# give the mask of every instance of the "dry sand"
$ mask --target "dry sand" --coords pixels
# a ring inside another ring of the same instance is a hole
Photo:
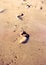
[[[46,65],[46,0],[0,0],[0,65]],[[20,43],[20,40],[22,40],[21,35],[21,33],[23,30],[27,32],[25,33],[28,33],[30,37],[29,38],[28,42],[24,44]],[[21,16],[19,15],[23,14],[23,16],[19,17],[17,16]]]

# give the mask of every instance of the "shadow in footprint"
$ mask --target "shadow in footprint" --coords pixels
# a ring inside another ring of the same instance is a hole
[[[22,36],[26,37],[26,40],[21,43],[26,44],[28,42],[30,35],[29,37],[29,33],[28,35],[24,30],[23,33],[20,35],[24,35]]]

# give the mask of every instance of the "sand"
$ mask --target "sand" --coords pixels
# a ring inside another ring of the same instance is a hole
[[[46,0],[0,0],[0,65],[46,65]],[[29,38],[27,42],[26,43],[22,43],[22,41],[25,39],[21,38],[24,36],[21,37],[21,32],[24,31],[28,34],[29,34],[30,37]]]

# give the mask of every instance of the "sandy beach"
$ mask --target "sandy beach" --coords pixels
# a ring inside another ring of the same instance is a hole
[[[0,65],[46,65],[46,0],[0,0]]]

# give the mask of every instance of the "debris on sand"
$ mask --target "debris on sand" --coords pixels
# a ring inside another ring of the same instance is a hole
[[[25,1],[27,0],[22,0]]]
[[[24,15],[23,12],[22,14],[17,16],[20,20],[23,20],[22,16]]]
[[[0,9],[0,13],[2,13],[7,9]]]
[[[42,10],[43,9],[41,5],[40,10]]]
[[[27,34],[24,30],[21,34],[22,38],[21,37],[20,43],[24,43],[23,44],[28,42],[29,38],[29,34]]]
[[[31,5],[27,5],[27,6],[29,9]]]

